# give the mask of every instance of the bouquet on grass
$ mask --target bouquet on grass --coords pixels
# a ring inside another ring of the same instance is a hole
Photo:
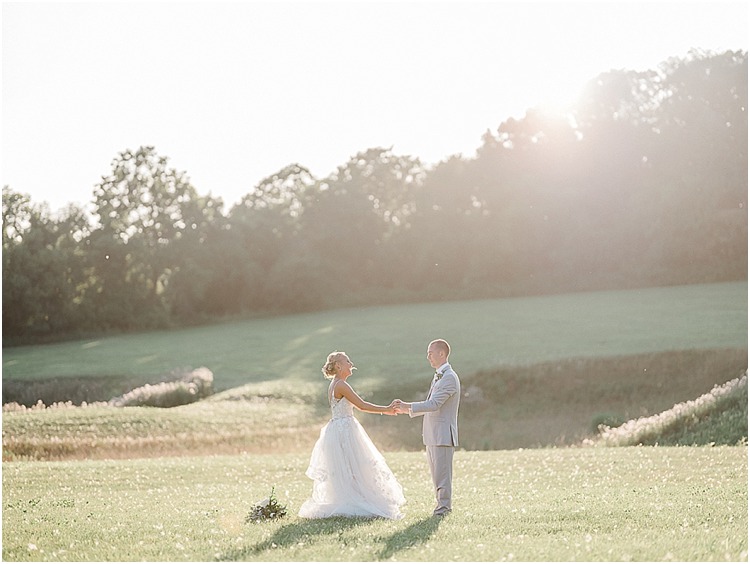
[[[286,515],[286,506],[279,504],[274,492],[275,488],[273,486],[269,497],[259,502],[257,502],[245,519],[245,523],[254,522],[259,522],[263,520],[267,520],[280,518]]]

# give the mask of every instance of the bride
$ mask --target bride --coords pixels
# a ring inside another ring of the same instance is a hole
[[[322,429],[313,450],[306,475],[314,481],[312,495],[302,506],[298,516],[306,518],[322,518],[335,516],[380,517],[398,520],[404,516],[399,509],[405,502],[402,489],[383,457],[353,414],[353,407],[365,412],[395,415],[395,409],[391,406],[381,406],[366,402],[354,391],[347,381],[355,368],[346,353],[335,351],[329,355],[322,370],[325,377],[331,380],[327,394],[333,417]]]

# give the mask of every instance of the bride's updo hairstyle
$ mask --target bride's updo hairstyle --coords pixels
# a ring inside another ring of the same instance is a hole
[[[325,378],[329,379],[333,379],[336,374],[336,368],[335,364],[339,359],[342,354],[340,351],[334,351],[328,355],[326,362],[322,368],[322,371]]]

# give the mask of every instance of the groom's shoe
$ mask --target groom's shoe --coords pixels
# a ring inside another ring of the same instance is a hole
[[[442,511],[435,511],[433,514],[434,517],[437,517],[442,518],[448,516],[451,512],[451,510],[444,510]]]

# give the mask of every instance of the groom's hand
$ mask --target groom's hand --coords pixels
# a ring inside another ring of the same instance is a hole
[[[409,405],[401,400],[397,399],[391,404],[395,407],[396,413],[404,414],[409,412]]]
[[[394,416],[398,414],[394,406],[395,400],[391,402],[381,414],[392,416]]]

